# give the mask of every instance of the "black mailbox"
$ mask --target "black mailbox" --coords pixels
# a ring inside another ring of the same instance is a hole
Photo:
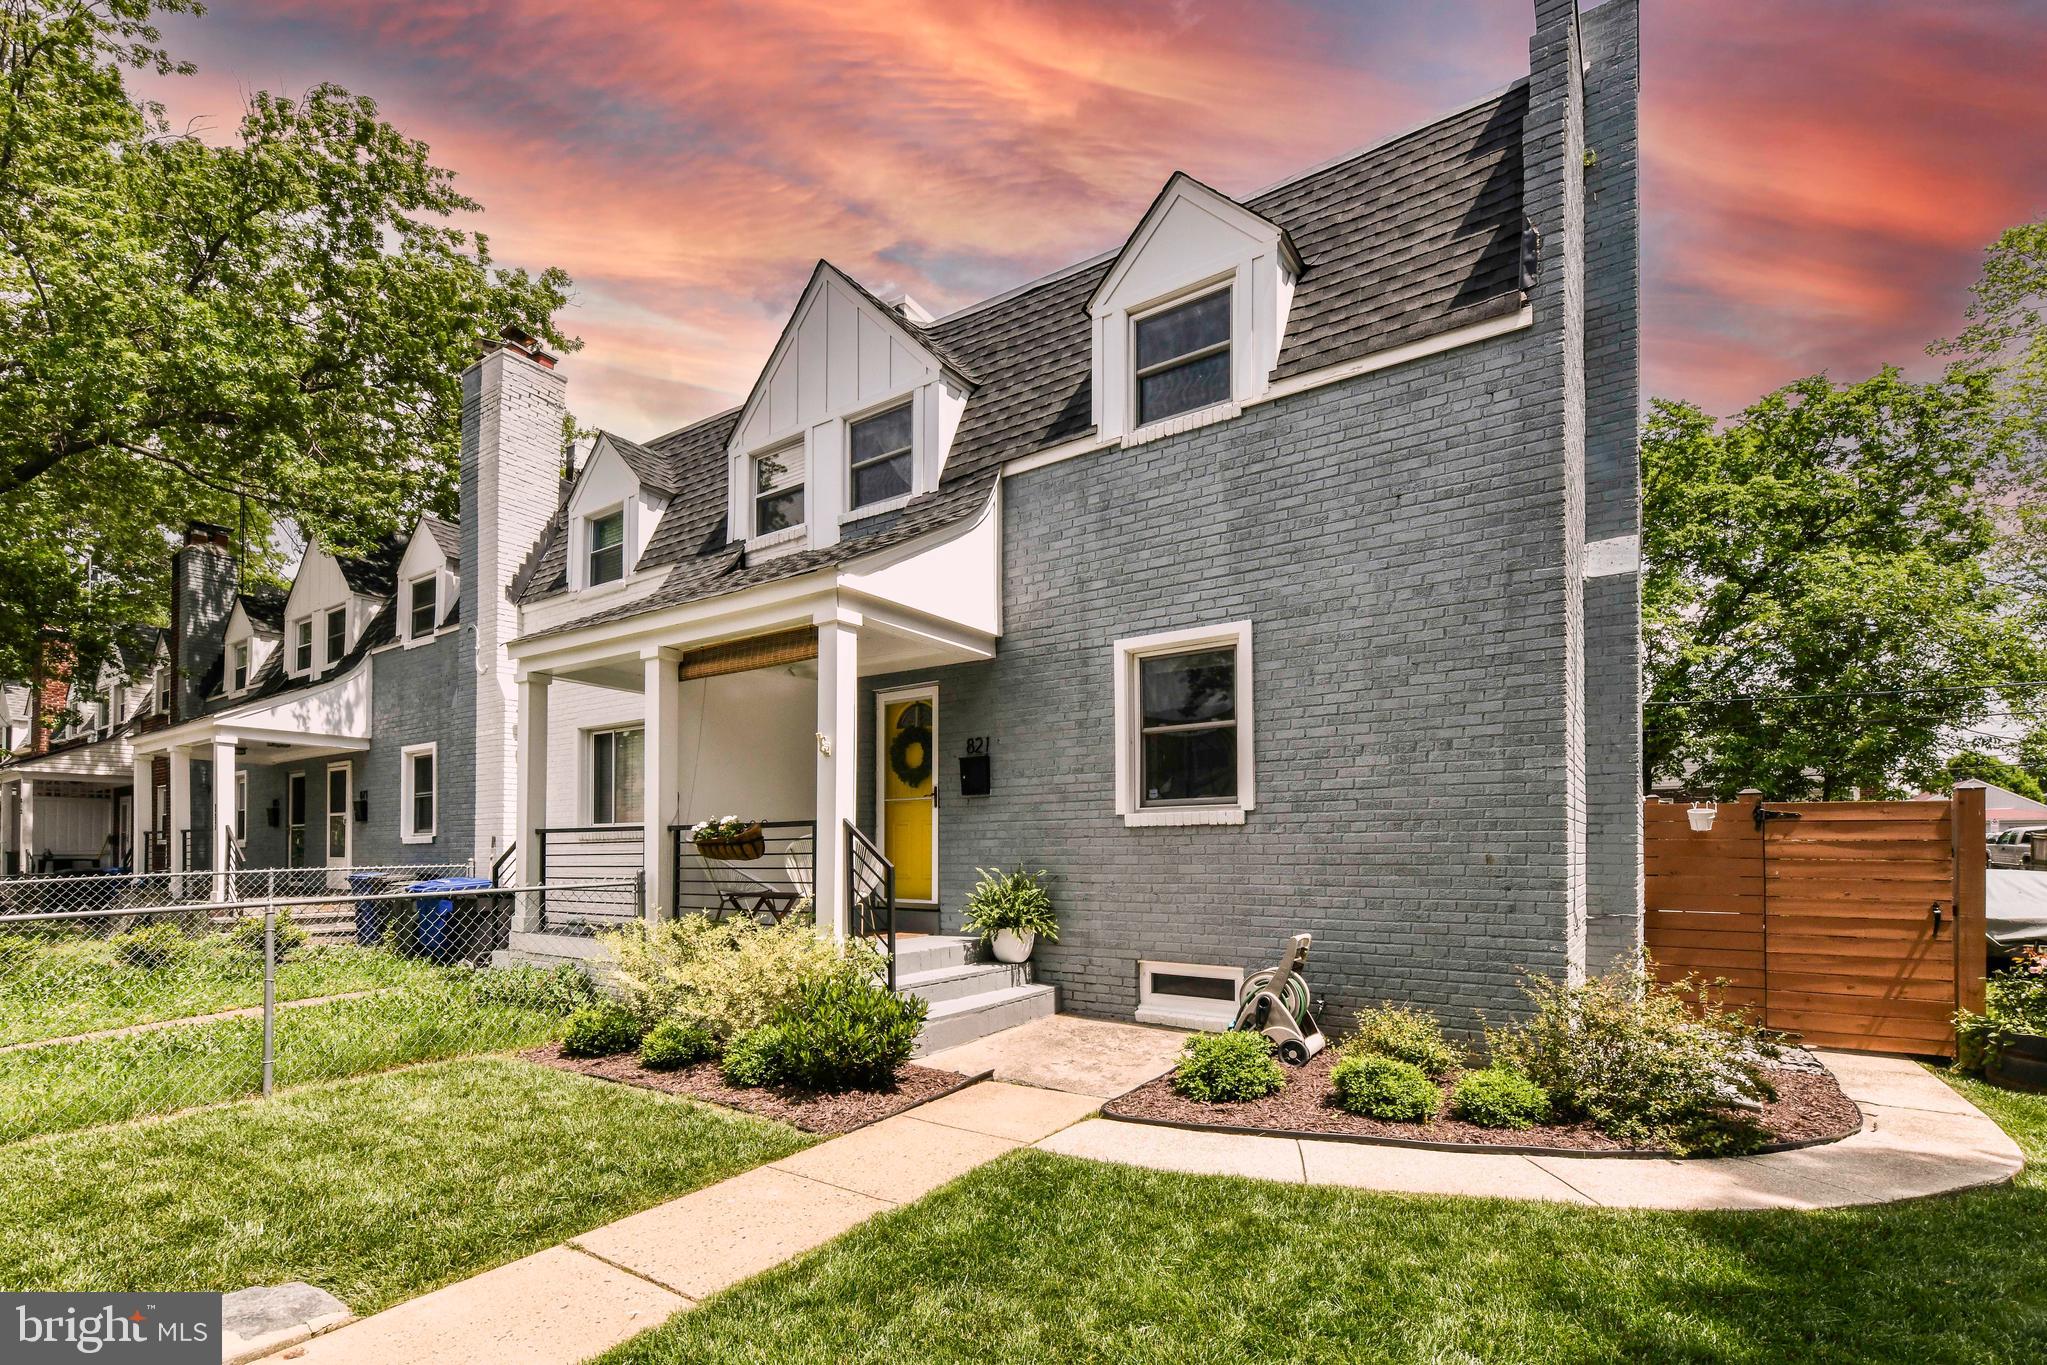
[[[960,794],[964,797],[987,796],[991,789],[991,760],[989,755],[984,753],[960,756]]]

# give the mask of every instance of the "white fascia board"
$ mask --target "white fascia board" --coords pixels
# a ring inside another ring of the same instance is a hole
[[[676,645],[749,632],[760,621],[780,621],[784,626],[808,621],[811,603],[830,596],[836,582],[836,571],[826,568],[762,585],[625,618],[512,641],[506,648],[522,673],[578,667],[627,656],[636,657],[644,644]]]

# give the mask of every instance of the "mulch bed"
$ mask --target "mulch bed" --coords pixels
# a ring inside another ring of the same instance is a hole
[[[1453,1072],[1440,1080],[1446,1106],[1436,1119],[1424,1124],[1384,1121],[1348,1113],[1335,1104],[1329,1076],[1339,1058],[1330,1047],[1299,1068],[1288,1068],[1289,1082],[1279,1092],[1251,1102],[1207,1104],[1183,1098],[1173,1090],[1170,1072],[1103,1106],[1104,1116],[1160,1122],[1181,1126],[1264,1131],[1288,1135],[1307,1134],[1448,1146],[1535,1148],[1567,1152],[1643,1154],[1647,1151],[1606,1136],[1586,1123],[1544,1125],[1521,1130],[1485,1128],[1447,1117],[1448,1099],[1457,1078]],[[1772,1068],[1771,1077],[1780,1099],[1750,1117],[1769,1135],[1766,1150],[1836,1140],[1859,1130],[1862,1115],[1831,1075]]]
[[[747,1089],[726,1085],[715,1060],[672,1071],[649,1071],[630,1053],[600,1058],[564,1057],[557,1043],[521,1051],[522,1058],[546,1066],[695,1099],[785,1123],[813,1134],[834,1135],[853,1131],[939,1097],[970,1082],[968,1075],[908,1064],[896,1072],[895,1087],[889,1091],[827,1094],[768,1088]]]

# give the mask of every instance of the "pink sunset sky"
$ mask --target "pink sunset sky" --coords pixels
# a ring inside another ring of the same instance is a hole
[[[1240,195],[1434,117],[1526,74],[1528,0],[1158,0],[981,4],[960,0],[763,0],[725,5],[608,0],[214,0],[207,16],[165,24],[172,50],[198,63],[198,75],[147,83],[177,118],[225,132],[251,90],[297,93],[324,79],[371,96],[486,208],[477,223],[505,263],[567,268],[578,287],[564,326],[587,344],[568,364],[571,404],[585,422],[645,438],[736,402],[751,383],[815,259],[825,256],[876,290],[902,286],[940,314],[1116,245],[1174,168]],[[1891,361],[1925,373],[1927,342],[1958,330],[1983,249],[2003,228],[2047,213],[2047,3],[2040,0],[1645,0],[1643,20],[1645,388],[1731,413],[1766,389],[1817,369],[1850,379]]]

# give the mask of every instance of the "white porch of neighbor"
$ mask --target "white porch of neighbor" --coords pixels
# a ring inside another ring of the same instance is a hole
[[[539,641],[517,646],[519,703],[517,794],[521,884],[538,885],[608,877],[643,878],[645,914],[653,920],[721,905],[750,912],[783,913],[802,894],[814,898],[817,922],[840,938],[853,931],[845,886],[845,825],[858,811],[860,677],[991,658],[994,636],[841,593],[799,594],[744,624],[717,618],[668,626],[635,640],[544,651]],[[726,864],[678,848],[678,831],[722,815],[767,821],[768,854],[757,862]],[[541,907],[522,907],[521,935],[542,933]],[[636,782],[621,767],[624,753],[640,767]],[[630,749],[615,737],[638,731]]]
[[[132,788],[130,750],[125,742],[108,741],[54,754],[0,771],[0,873],[25,876],[112,867],[131,867],[134,847],[126,808],[139,788]]]

